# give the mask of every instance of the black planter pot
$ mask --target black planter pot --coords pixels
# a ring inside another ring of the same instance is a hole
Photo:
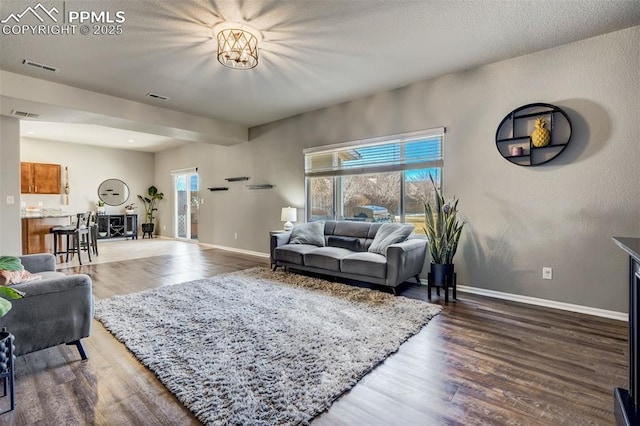
[[[455,301],[456,297],[457,278],[454,269],[454,264],[439,264],[431,263],[431,268],[428,274],[428,285],[427,289],[428,293],[428,299],[431,300],[431,288],[435,286],[439,297],[440,293],[440,287],[444,288],[445,296],[445,303],[448,303],[449,297],[449,289],[453,289],[453,298]]]
[[[449,280],[446,283],[450,285],[453,279],[454,269],[454,264],[441,264],[431,263],[431,269],[432,281],[433,285],[445,287],[445,280]]]
[[[148,234],[149,238],[153,238],[154,227],[154,223],[143,223],[141,226],[143,233],[143,240],[146,234],[147,236]]]
[[[14,371],[14,363],[15,357],[14,353],[15,349],[14,341],[15,337],[4,329],[0,333],[0,379],[5,380],[5,394],[1,396],[7,396],[7,383],[10,399],[10,409],[6,411],[11,411],[15,409]]]

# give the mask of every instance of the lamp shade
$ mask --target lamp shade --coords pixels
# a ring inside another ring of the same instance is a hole
[[[281,221],[289,222],[293,222],[297,221],[297,208],[286,207],[282,208],[281,217]]]

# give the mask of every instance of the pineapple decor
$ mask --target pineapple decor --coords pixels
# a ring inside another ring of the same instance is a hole
[[[531,135],[531,141],[534,147],[543,147],[548,145],[550,141],[550,131],[544,127],[546,125],[546,121],[544,117],[539,117],[534,121],[535,128]]]

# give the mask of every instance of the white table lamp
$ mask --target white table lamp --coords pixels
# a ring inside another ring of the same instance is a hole
[[[281,221],[285,221],[284,228],[285,231],[291,231],[294,226],[292,222],[297,221],[297,212],[296,208],[288,207],[284,207],[286,208],[282,208],[281,217]]]

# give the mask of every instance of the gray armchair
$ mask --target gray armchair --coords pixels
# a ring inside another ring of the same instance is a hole
[[[76,345],[82,359],[88,358],[80,340],[90,335],[93,312],[92,282],[90,276],[83,274],[68,275],[55,271],[55,258],[51,253],[20,256],[23,266],[30,272],[41,275],[42,279],[14,285],[15,289],[25,293],[24,298],[11,301],[13,306],[9,313],[0,319],[0,328],[4,327],[15,336],[16,355],[18,356],[61,344]]]

